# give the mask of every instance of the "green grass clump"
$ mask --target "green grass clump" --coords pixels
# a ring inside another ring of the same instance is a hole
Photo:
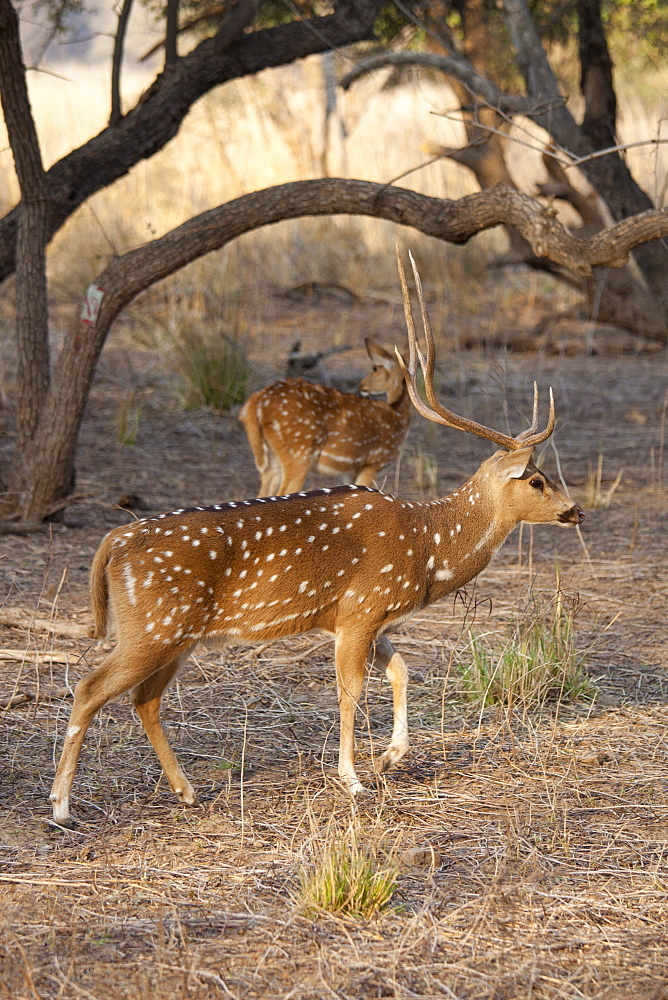
[[[340,832],[328,829],[322,851],[316,860],[312,870],[302,873],[300,893],[308,911],[329,913],[367,919],[380,911],[389,903],[396,886],[397,866],[388,860],[381,864],[367,848],[360,846],[355,826],[351,823],[346,831]]]
[[[587,650],[579,650],[576,645],[575,619],[580,606],[577,598],[568,597],[559,588],[550,601],[535,597],[526,609],[510,622],[504,635],[475,634],[470,628],[465,662],[458,665],[466,696],[470,700],[484,707],[500,705],[525,709],[542,706],[550,699],[568,697],[574,699],[592,696],[593,688],[584,671]]]
[[[136,444],[138,432],[142,417],[142,404],[141,399],[135,391],[130,388],[120,399],[116,416],[116,436],[118,443],[124,446],[132,446]]]
[[[252,370],[245,356],[235,341],[220,331],[207,333],[191,327],[183,330],[178,338],[173,341],[173,355],[176,372],[183,384],[183,405],[187,409],[209,408],[216,412],[223,412],[244,401],[247,395],[252,375]]]

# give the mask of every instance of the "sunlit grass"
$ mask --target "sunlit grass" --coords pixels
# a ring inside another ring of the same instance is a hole
[[[137,436],[142,416],[142,401],[134,389],[130,389],[120,397],[116,417],[116,436],[118,443],[125,446],[136,444]]]
[[[551,699],[592,697],[594,691],[584,669],[589,648],[581,649],[577,644],[575,620],[580,609],[579,598],[565,595],[558,586],[551,598],[540,595],[514,617],[502,635],[483,633],[468,629],[468,641],[458,666],[466,697],[480,706],[500,705],[527,709],[541,706]]]
[[[179,393],[185,409],[195,409],[206,407],[216,412],[226,412],[233,406],[241,403],[246,398],[252,376],[252,370],[236,341],[221,332],[201,330],[192,326],[183,330],[173,345],[173,363],[181,385]]]
[[[603,487],[603,454],[599,453],[597,464],[595,468],[589,465],[587,478],[585,486],[583,502],[586,509],[603,509],[609,507],[615,493],[621,482],[623,470],[619,470],[610,486]]]
[[[335,914],[368,919],[386,907],[390,901],[396,887],[398,865],[390,857],[382,858],[369,847],[362,844],[358,825],[353,819],[343,831],[334,822],[329,825],[322,838],[315,845],[317,852],[312,864],[301,873],[300,897],[307,911],[313,913],[324,911]]]

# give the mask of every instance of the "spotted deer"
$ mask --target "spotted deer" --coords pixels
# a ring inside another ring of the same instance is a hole
[[[395,357],[380,345],[367,338],[365,344],[374,369],[359,384],[357,395],[297,378],[276,382],[250,396],[239,413],[239,419],[244,426],[261,479],[260,496],[281,495],[302,490],[308,475],[312,470],[335,477],[335,481],[352,482],[367,486],[372,485],[382,469],[397,459],[409,428],[411,404],[401,369]],[[385,395],[385,400],[371,397]]]
[[[195,792],[168,743],[159,718],[161,696],[199,641],[213,648],[226,641],[268,641],[318,630],[333,636],[340,717],[339,776],[352,795],[363,790],[354,766],[354,719],[369,659],[384,667],[392,687],[394,721],[389,747],[375,762],[376,771],[383,772],[405,755],[409,746],[407,715],[407,667],[386,634],[418,611],[468,583],[487,565],[497,549],[518,522],[576,525],[584,518],[580,508],[531,463],[534,449],[552,434],[555,420],[552,393],[547,427],[538,432],[538,400],[535,388],[532,425],[515,438],[458,416],[437,401],[434,386],[434,344],[417,270],[411,256],[427,345],[426,360],[418,349],[403,267],[399,265],[409,337],[409,365],[400,360],[413,405],[430,421],[479,435],[500,447],[461,488],[444,498],[425,503],[401,500],[372,488],[351,485],[174,511],[113,529],[102,541],[92,564],[91,593],[96,635],[103,636],[113,617],[118,643],[95,670],[79,681],[51,796],[55,823],[69,825],[69,794],[85,734],[94,715],[106,702],[128,691],[173,790],[183,803],[195,803]],[[424,373],[427,406],[417,392],[417,359]]]

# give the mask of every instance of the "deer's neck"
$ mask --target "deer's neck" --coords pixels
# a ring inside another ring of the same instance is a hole
[[[412,409],[412,405],[406,385],[404,381],[401,394],[397,400],[391,405],[399,421],[402,426],[408,426],[410,420]]]
[[[486,567],[499,547],[512,529],[513,525],[498,517],[493,505],[478,487],[474,478],[449,496],[426,505],[423,509],[426,524],[425,541],[427,596],[429,602],[464,586]]]

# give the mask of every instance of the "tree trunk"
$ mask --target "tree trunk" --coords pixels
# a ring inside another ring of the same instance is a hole
[[[14,492],[10,497],[5,496],[3,505],[9,503],[23,514],[24,456],[38,432],[42,403],[48,391],[50,375],[49,370],[48,321],[45,250],[50,217],[50,202],[25,81],[25,68],[22,61],[17,15],[8,0],[0,0],[0,92],[5,120],[22,196],[17,222],[16,271],[16,309],[18,364],[17,439],[10,479]]]
[[[492,107],[477,103],[470,90],[455,77],[449,77],[450,82],[458,99],[466,129],[467,145],[460,149],[441,150],[442,154],[471,170],[482,190],[503,185],[510,186],[514,184],[505,161],[506,140],[499,135],[478,127],[477,123],[503,131],[508,128],[508,119],[500,116]],[[463,55],[479,74],[486,75],[489,69],[488,54],[491,44],[488,27],[485,0],[469,0],[458,5],[463,27]],[[427,27],[435,29],[427,35],[429,47],[446,53],[458,51],[446,22],[446,10],[441,0],[432,0],[428,7]],[[529,255],[530,249],[520,233],[512,227],[505,227],[512,257],[521,259]]]
[[[612,63],[602,22],[600,0],[578,0],[579,34],[579,46],[581,69],[581,91],[585,100],[585,112],[581,128],[589,144],[595,149],[605,149],[617,144],[616,123],[617,103],[613,84]],[[609,206],[614,219],[621,219],[652,207],[652,200],[635,182],[621,156],[616,153],[599,159],[592,167],[596,172],[596,188]],[[635,258],[664,317],[668,322],[668,254],[662,244],[649,244],[637,249]]]
[[[556,143],[577,156],[585,156],[609,145],[608,139],[615,135],[615,122],[610,120],[616,109],[612,91],[611,64],[600,16],[600,0],[578,0],[583,93],[588,104],[584,122],[580,127],[566,107],[552,108],[548,111],[534,116],[536,122],[545,128]],[[537,102],[550,101],[560,97],[559,88],[531,19],[525,0],[499,0],[520,66],[527,83],[527,91]],[[653,208],[651,200],[633,178],[624,160],[617,151],[606,156],[593,158],[582,163],[580,169],[606,203],[614,220],[619,221]],[[665,325],[668,321],[668,253],[660,243],[640,247],[634,256]]]

